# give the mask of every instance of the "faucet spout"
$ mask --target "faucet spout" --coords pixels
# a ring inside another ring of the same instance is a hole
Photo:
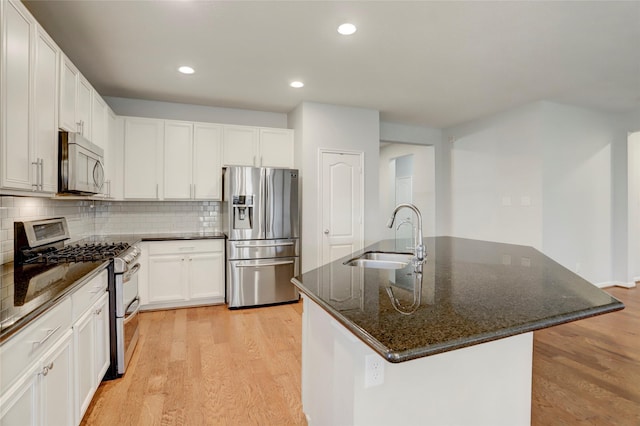
[[[426,255],[426,248],[423,243],[423,234],[422,217],[421,213],[417,207],[413,204],[407,203],[401,203],[396,206],[390,218],[387,223],[387,227],[391,228],[395,220],[397,214],[400,209],[404,208],[408,208],[412,210],[416,215],[418,220],[416,236],[415,247],[415,256],[414,260],[416,264],[424,262]]]

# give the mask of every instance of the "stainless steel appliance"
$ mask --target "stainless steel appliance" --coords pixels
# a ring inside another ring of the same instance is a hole
[[[113,267],[114,278],[113,283],[113,292],[110,281],[111,337],[111,366],[107,373],[107,378],[119,377],[123,375],[132,356],[138,340],[138,315],[140,307],[138,288],[138,273],[141,267],[139,262],[141,254],[140,248],[135,245],[121,255],[113,259]]]
[[[227,167],[224,176],[224,201],[223,226],[228,235],[226,290],[226,299],[229,308],[256,306],[297,301],[300,296],[290,280],[299,273],[299,218],[298,195],[298,171],[293,169],[258,168],[249,167]]]
[[[58,193],[85,194],[95,194],[101,192],[104,182],[104,154],[103,149],[89,141],[79,134],[59,131],[59,160]]]
[[[72,263],[111,260],[108,267],[109,277],[110,334],[111,364],[105,378],[109,379],[122,376],[135,348],[138,338],[138,320],[137,315],[139,310],[138,281],[137,274],[140,268],[139,260],[141,253],[140,248],[125,241],[129,237],[90,237],[65,246],[64,242],[70,238],[67,224],[65,218],[47,219],[14,223],[14,256],[17,265],[42,265],[42,270],[33,271],[43,278],[31,279],[29,285],[35,287],[25,289],[25,301],[29,296],[29,292],[38,293],[40,286],[52,281],[48,276],[63,273],[65,269],[59,266]]]

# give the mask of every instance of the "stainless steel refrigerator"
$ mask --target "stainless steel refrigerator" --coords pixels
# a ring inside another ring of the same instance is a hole
[[[223,227],[228,236],[227,250],[226,299],[229,308],[256,306],[297,301],[300,296],[291,282],[291,278],[299,274],[299,217],[298,194],[298,171],[293,169],[260,168],[232,166],[225,169],[224,178],[223,209]]]

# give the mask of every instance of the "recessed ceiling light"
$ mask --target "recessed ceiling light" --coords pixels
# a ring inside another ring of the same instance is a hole
[[[355,33],[357,29],[355,25],[350,23],[342,23],[338,28],[338,32],[343,35],[351,35]]]
[[[184,74],[192,74],[196,71],[191,67],[187,66],[180,66],[178,69],[178,71]]]
[[[290,86],[294,88],[300,88],[304,87],[304,83],[300,81],[294,81],[290,83]]]

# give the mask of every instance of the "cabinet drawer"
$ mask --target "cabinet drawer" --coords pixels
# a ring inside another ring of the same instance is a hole
[[[66,297],[63,301],[54,307],[0,346],[0,395],[34,362],[38,360],[40,356],[67,332],[71,327],[71,316],[72,306],[70,297]]]
[[[87,309],[107,291],[108,283],[108,274],[106,269],[105,269],[72,294],[73,314],[73,321],[75,322]]]
[[[149,255],[170,254],[192,253],[199,252],[219,252],[224,250],[224,242],[223,238],[218,240],[193,240],[177,241],[155,242],[149,242]]]

